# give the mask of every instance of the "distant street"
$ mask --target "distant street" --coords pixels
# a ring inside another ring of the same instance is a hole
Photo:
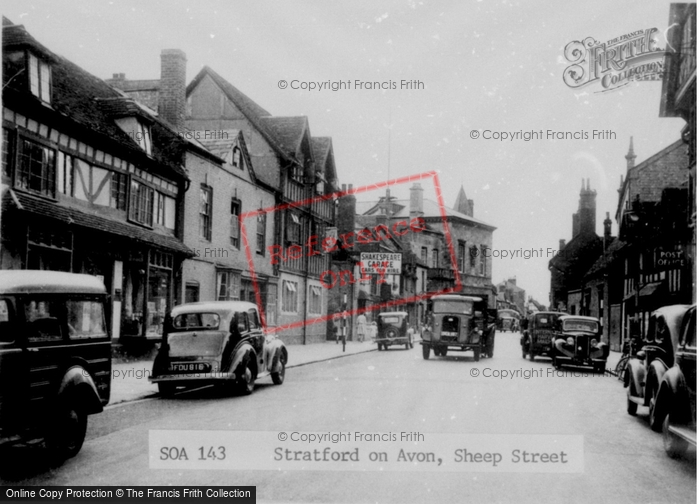
[[[521,358],[518,333],[497,333],[494,358],[474,362],[471,353],[452,352],[445,358],[423,360],[419,344],[409,351],[401,349],[367,353],[291,369],[283,386],[273,386],[268,379],[261,382],[250,397],[230,397],[212,389],[181,394],[171,399],[150,399],[119,405],[90,418],[88,437],[80,454],[56,469],[40,468],[40,449],[13,449],[0,463],[1,485],[256,485],[259,502],[544,502],[561,503],[646,502],[695,503],[696,473],[696,451],[677,461],[664,454],[661,435],[648,429],[644,408],[637,419],[626,415],[624,390],[620,382],[610,376],[546,377],[552,366],[547,358],[532,362]],[[540,435],[545,434],[571,434],[584,436],[585,470],[580,474],[532,474],[460,472],[391,472],[158,470],[149,468],[148,434],[151,429],[334,432],[338,431],[447,433]],[[484,377],[497,370],[523,371],[519,377],[504,379]]]

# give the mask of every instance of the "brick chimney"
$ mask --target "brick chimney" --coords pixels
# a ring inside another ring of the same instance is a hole
[[[121,90],[124,90],[125,80],[126,82],[125,73],[113,73],[113,77],[111,79],[107,79],[105,82],[114,87]]]
[[[611,226],[612,222],[610,218],[610,213],[606,211],[606,218],[604,221],[604,239],[606,244],[608,244],[611,240]]]
[[[178,49],[164,49],[161,53],[161,73],[158,111],[161,117],[172,125],[176,130],[181,131],[185,129],[186,109],[186,56],[184,52]]]
[[[573,214],[572,215],[572,238],[576,237],[579,233],[580,229],[580,223],[579,216],[578,212]]]
[[[338,235],[353,232],[355,227],[356,205],[356,198],[354,194],[345,194],[339,197],[337,223],[338,221]],[[352,191],[354,185],[350,184],[348,188],[346,184],[342,184],[342,192]]]
[[[423,191],[422,187],[420,183],[415,183],[410,189],[410,204],[409,209],[411,217],[420,216],[424,214],[423,207]]]

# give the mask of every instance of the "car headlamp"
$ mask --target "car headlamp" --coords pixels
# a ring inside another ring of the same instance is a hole
[[[568,337],[567,339],[567,343],[568,345],[572,345],[573,347],[574,343],[574,338],[572,337]]]

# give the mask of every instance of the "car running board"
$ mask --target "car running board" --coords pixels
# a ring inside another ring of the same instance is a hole
[[[697,446],[697,432],[687,427],[679,426],[669,425],[668,429],[670,433],[675,435],[694,446]]]

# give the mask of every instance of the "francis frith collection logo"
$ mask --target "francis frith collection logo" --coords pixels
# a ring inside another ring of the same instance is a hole
[[[578,41],[569,42],[565,47],[564,54],[567,61],[571,63],[564,71],[563,80],[570,88],[579,88],[599,81],[603,92],[615,90],[634,81],[648,81],[661,80],[663,73],[663,58],[665,51],[658,46],[658,38],[659,31],[655,28],[638,30],[609,40],[603,43],[591,37]]]

